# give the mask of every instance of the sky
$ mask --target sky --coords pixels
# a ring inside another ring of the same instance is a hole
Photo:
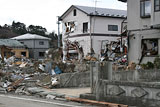
[[[53,31],[57,32],[57,16],[61,16],[71,5],[76,5],[89,6],[94,7],[95,5],[95,0],[0,0],[0,25],[3,26],[4,24],[8,24],[11,25],[13,21],[18,22],[24,23],[27,26],[32,24],[33,25],[39,25],[46,28],[48,32],[52,32]],[[97,0],[97,4],[96,7],[108,8],[126,10],[127,8],[127,4],[120,2],[117,0]]]

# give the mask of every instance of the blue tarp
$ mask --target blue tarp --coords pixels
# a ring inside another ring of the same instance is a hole
[[[57,65],[54,70],[55,73],[57,74],[61,74],[62,72]]]

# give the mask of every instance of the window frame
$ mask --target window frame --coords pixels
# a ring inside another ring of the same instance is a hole
[[[88,22],[84,22],[83,25],[83,33],[87,33],[88,31]],[[84,27],[85,24],[87,27]],[[84,29],[85,28],[87,29]]]
[[[21,54],[22,55],[25,57],[26,57],[27,53],[26,51],[22,51]],[[25,52],[25,56],[24,54]]]
[[[150,18],[151,17],[151,10],[150,10],[150,14],[149,15],[146,15],[145,4],[147,1],[150,1],[150,6],[151,6],[151,0],[140,0],[140,16],[141,18]],[[143,9],[143,14],[142,14],[142,9]],[[143,3],[143,5],[142,4]],[[143,7],[142,6],[143,6]],[[150,8],[151,8],[151,7]]]
[[[45,52],[39,52],[39,57],[44,57],[45,56]],[[44,54],[42,55],[42,53]],[[41,55],[40,55],[41,54]]]
[[[39,41],[39,45],[44,45],[44,41]]]
[[[73,11],[73,16],[77,16],[77,10],[75,8]]]
[[[114,25],[109,24],[108,27],[108,31],[117,31],[119,30],[118,25]],[[116,26],[117,27],[116,30],[113,28]],[[112,29],[109,28],[113,27],[112,28]]]
[[[159,1],[159,5],[156,5],[156,0],[154,0],[154,12],[159,12],[160,10],[160,0]],[[159,6],[159,10],[156,10],[156,6]]]
[[[159,48],[158,43],[158,39],[156,38],[152,38],[154,39],[145,38],[147,39],[142,39],[141,44],[142,47],[141,46],[142,49],[142,55],[145,57],[154,57],[158,56],[159,50],[158,51]],[[157,43],[157,54],[155,55],[147,55],[147,53],[145,53],[151,49],[147,49],[147,50],[142,48],[144,46],[143,43],[144,45],[144,41],[153,41],[151,42],[156,41]],[[145,51],[144,52],[144,50],[145,50]]]

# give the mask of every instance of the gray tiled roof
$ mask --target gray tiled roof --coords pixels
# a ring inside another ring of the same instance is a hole
[[[22,35],[21,35],[10,39],[23,40],[28,39],[26,40],[30,39],[33,40],[38,39],[45,40],[49,40],[51,39],[43,36],[42,36],[34,34],[29,34],[29,33]]]
[[[119,17],[127,17],[127,11],[125,10],[112,9],[104,8],[98,8],[94,9],[96,8],[94,7],[83,6],[73,5],[74,6],[87,14],[90,15],[104,16]]]
[[[26,47],[18,41],[17,40],[9,39],[0,39],[0,46],[14,47]]]

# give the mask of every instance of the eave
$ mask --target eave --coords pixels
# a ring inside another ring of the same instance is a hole
[[[117,0],[123,2],[127,2],[127,0]]]

